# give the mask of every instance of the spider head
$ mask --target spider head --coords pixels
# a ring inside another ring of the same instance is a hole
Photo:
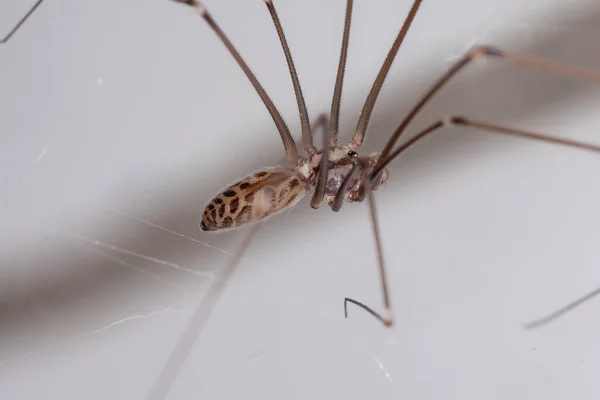
[[[355,163],[359,157],[359,154],[355,150],[350,147],[346,145],[347,146],[337,146],[329,148],[329,158],[330,166],[347,165],[351,165]]]

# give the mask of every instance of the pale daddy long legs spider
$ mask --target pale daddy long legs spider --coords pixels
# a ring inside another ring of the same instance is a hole
[[[320,117],[312,127],[291,53],[272,0],[265,1],[281,43],[288,66],[298,106],[301,124],[303,149],[306,155],[299,155],[294,139],[279,112],[249,67],[202,3],[196,0],[174,0],[193,7],[217,35],[242,69],[267,108],[281,137],[289,167],[276,167],[259,170],[224,190],[210,201],[204,211],[200,224],[202,231],[218,232],[261,221],[295,205],[301,198],[314,188],[310,204],[316,210],[325,200],[333,211],[339,211],[345,202],[368,202],[377,253],[379,272],[383,296],[384,310],[381,314],[359,301],[349,298],[344,298],[344,311],[347,318],[347,305],[351,303],[367,311],[387,326],[392,326],[394,322],[384,262],[383,251],[373,193],[389,180],[389,173],[385,167],[406,150],[433,132],[454,125],[461,125],[483,131],[532,139],[596,152],[600,152],[599,146],[472,120],[458,116],[444,116],[395,149],[395,145],[407,126],[436,93],[461,70],[478,58],[487,57],[535,70],[544,70],[600,83],[600,75],[539,59],[529,58],[488,46],[477,46],[457,61],[418,101],[391,136],[382,152],[363,156],[357,153],[363,144],[376,100],[397,53],[423,0],[415,0],[374,82],[365,102],[352,138],[347,144],[338,145],[339,114],[350,32],[353,1],[347,0],[343,37],[330,115]],[[317,127],[325,128],[321,149],[317,149],[313,143],[313,133]]]

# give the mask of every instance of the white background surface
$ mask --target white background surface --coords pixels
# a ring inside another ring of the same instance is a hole
[[[223,187],[259,167],[277,163],[284,153],[271,119],[245,77],[208,27],[192,10],[168,1],[45,1],[0,52],[0,398],[143,399],[148,394],[194,308],[210,285],[235,234],[209,235],[197,230],[203,205]],[[597,298],[540,330],[525,331],[522,326],[600,286],[597,244],[600,155],[457,128],[437,134],[400,158],[391,168],[392,178],[377,197],[397,326],[388,330],[360,310],[350,309],[350,319],[343,319],[343,296],[358,298],[380,310],[381,298],[366,204],[351,204],[335,215],[327,207],[313,212],[305,198],[295,209],[264,224],[225,289],[167,398],[172,399],[305,398],[386,399],[596,399],[600,396]],[[600,71],[600,6],[594,1],[519,1],[425,0],[389,77],[373,116],[365,151],[379,150],[414,100],[473,43],[493,44],[506,49]],[[600,143],[600,89],[592,84],[488,61],[473,66],[451,85],[411,125],[410,133],[446,114],[464,114],[471,118]],[[329,110],[343,23],[345,1],[276,1],[313,118]],[[266,87],[295,134],[299,137],[297,109],[283,55],[264,2],[257,1],[210,1],[206,4]],[[373,79],[410,5],[410,0],[356,1],[342,110],[342,132],[349,138]],[[9,30],[33,1],[3,0],[0,6],[0,37]]]

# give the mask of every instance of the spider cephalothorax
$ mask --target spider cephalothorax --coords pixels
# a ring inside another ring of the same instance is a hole
[[[335,201],[336,195],[343,192],[343,202],[359,202],[364,200],[364,187],[363,183],[372,171],[380,157],[380,153],[373,153],[367,157],[361,157],[353,150],[348,150],[348,146],[334,148],[330,150],[324,194],[324,199],[331,208],[335,211],[339,211],[339,206]],[[371,190],[376,191],[389,179],[389,172],[384,169],[379,179],[371,185]],[[355,169],[353,176],[349,178],[354,167]],[[349,179],[345,186],[344,183],[346,179]]]

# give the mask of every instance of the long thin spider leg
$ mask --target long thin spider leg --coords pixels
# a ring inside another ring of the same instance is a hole
[[[314,146],[310,126],[310,121],[306,105],[297,73],[289,47],[281,24],[279,18],[272,0],[264,0],[272,18],[280,40],[285,56],[288,67],[291,77],[298,106],[302,132],[302,140],[305,151],[309,154],[313,154],[316,150]]]
[[[321,114],[317,120],[312,130],[314,132],[319,128],[323,128],[322,145],[323,143],[321,165],[317,179],[315,192],[314,192],[309,205],[314,209],[318,209],[322,202],[324,196],[326,183],[327,183],[329,148],[328,144],[330,139],[328,130],[329,120],[327,114]]]
[[[195,8],[201,16],[208,24],[217,35],[229,51],[244,72],[265,105],[271,116],[280,134],[284,147],[287,161],[294,166],[298,159],[298,155],[295,143],[285,122],[281,116],[278,110],[264,89],[231,42],[212,17],[204,5],[198,0],[172,0],[180,3],[185,4]]]
[[[344,78],[348,49],[350,31],[353,5],[353,0],[347,0],[346,13],[345,18],[344,29],[338,67],[330,116],[330,141],[329,146],[333,147],[337,146],[338,141],[339,119],[340,109]]]
[[[381,164],[375,167],[370,175],[371,181],[380,174],[383,169],[399,155],[416,143],[432,132],[443,127],[454,125],[460,125],[485,130],[493,133],[497,133],[514,136],[567,146],[600,153],[600,146],[583,142],[555,137],[535,132],[521,130],[479,121],[470,120],[464,117],[456,116],[450,116],[436,122],[431,125],[414,136],[386,158]]]
[[[354,299],[346,297],[345,299],[344,297],[344,315],[346,319],[348,316],[348,306],[347,308],[348,303],[354,304],[355,305],[361,308],[366,311],[381,322],[382,324],[386,325],[386,323],[383,317],[378,313],[370,307],[363,303]]]
[[[347,317],[347,303],[349,302],[363,309],[371,314],[381,321],[387,327],[393,326],[394,322],[389,293],[385,265],[383,255],[383,249],[374,197],[371,187],[371,182],[366,174],[363,182],[367,195],[369,210],[376,247],[381,286],[382,287],[384,306],[384,312],[382,316],[369,307],[361,302],[350,298],[345,298],[344,305],[345,317]]]
[[[400,47],[411,25],[423,0],[415,0],[408,15],[391,48],[379,72],[367,97],[356,128],[355,133],[349,145],[355,150],[361,147],[363,143],[374,106],[382,86]]]
[[[417,114],[432,97],[455,75],[474,60],[482,56],[495,57],[507,62],[519,65],[526,68],[549,71],[582,79],[600,83],[600,74],[598,74],[539,59],[528,58],[515,54],[505,52],[499,49],[488,46],[478,46],[471,50],[463,57],[454,64],[425,94],[421,99],[408,114],[398,127],[387,143],[382,153],[379,164],[383,163],[392,150],[399,137]]]
[[[380,172],[396,157],[429,134],[441,128],[456,125],[461,125],[489,131],[494,133],[498,133],[563,145],[596,152],[600,152],[600,146],[571,140],[553,137],[537,133],[476,121],[471,121],[464,117],[451,116],[433,123],[409,140],[382,162],[381,166],[376,167],[367,179],[363,180],[364,187],[370,208],[370,212],[377,249],[381,281],[383,292],[385,309],[384,316],[379,315],[369,307],[353,299],[346,298],[344,302],[345,315],[347,316],[347,302],[350,302],[362,308],[373,315],[389,327],[394,323],[389,299],[389,295],[383,257],[383,253],[375,205],[371,188],[372,179],[378,177]],[[553,318],[570,310],[598,293],[595,292],[576,302],[549,317]],[[540,325],[540,321],[535,321],[532,326]],[[541,323],[547,322],[545,318]]]
[[[330,147],[336,147],[338,141],[339,119],[343,83],[348,46],[353,4],[353,0],[347,0],[346,14],[345,19],[344,30],[336,80],[332,102],[330,117],[329,134],[329,140],[327,140],[327,135],[323,134],[322,156],[316,188],[312,198],[310,204],[313,209],[318,209],[323,201],[328,172]]]
[[[41,4],[44,0],[37,0],[36,2],[30,9],[17,23],[4,38],[0,40],[0,44],[3,44],[8,42],[8,41],[21,27],[29,18]]]
[[[600,294],[600,288],[597,288],[578,299],[574,301],[544,317],[534,321],[524,324],[524,329],[536,329],[561,317]]]

